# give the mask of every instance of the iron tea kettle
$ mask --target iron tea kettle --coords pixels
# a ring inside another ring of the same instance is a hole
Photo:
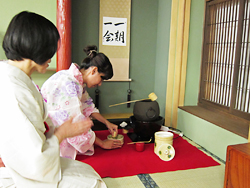
[[[137,120],[142,121],[150,122],[155,120],[158,119],[160,111],[159,109],[159,105],[157,101],[145,100],[141,101],[137,101],[134,106],[133,111],[134,116]]]

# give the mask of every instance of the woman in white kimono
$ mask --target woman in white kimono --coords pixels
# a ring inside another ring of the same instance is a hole
[[[106,187],[106,185],[92,167],[86,164],[59,156],[59,145],[64,138],[73,137],[82,134],[87,133],[94,123],[88,118],[77,121],[72,121],[72,117],[55,130],[51,120],[47,116],[43,98],[34,84],[31,79],[31,74],[35,71],[41,73],[45,73],[46,69],[57,49],[57,45],[60,38],[58,31],[52,22],[37,14],[25,11],[16,15],[12,20],[9,25],[3,40],[3,48],[8,59],[9,60],[0,62],[0,80],[2,89],[0,95],[0,110],[1,114],[0,133],[0,187],[37,188],[65,188]]]
[[[76,120],[91,116],[106,125],[112,135],[117,131],[118,126],[110,122],[101,115],[92,100],[87,91],[87,87],[90,88],[98,86],[101,86],[103,80],[107,80],[113,77],[113,69],[108,57],[102,53],[98,53],[95,45],[87,46],[84,50],[88,56],[83,61],[80,66],[74,63],[73,62],[68,70],[61,70],[50,77],[42,86],[41,91],[43,97],[47,104],[49,116],[56,127],[58,127],[67,120],[69,116],[74,116]],[[60,145],[60,156],[68,158],[75,159],[77,154],[92,155],[94,154],[94,143],[99,146],[105,149],[113,149],[122,147],[122,142],[118,140],[108,140],[110,139],[102,140],[94,135],[96,134],[90,129],[88,133],[73,137],[64,139]]]

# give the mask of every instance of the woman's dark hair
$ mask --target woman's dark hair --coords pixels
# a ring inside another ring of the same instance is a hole
[[[24,11],[14,16],[9,25],[5,34],[2,45],[5,52],[7,58],[11,60],[15,60],[20,61],[24,59],[31,59],[36,63],[41,65],[53,57],[58,47],[58,41],[60,40],[60,36],[58,31],[54,24],[50,21],[44,17],[35,13]]]
[[[107,80],[113,77],[113,69],[109,59],[105,54],[97,52],[97,46],[93,45],[91,45],[86,47],[82,50],[87,54],[87,56],[82,62],[80,66],[80,69],[85,69],[85,70],[92,66],[96,66],[98,68],[98,72],[101,73],[102,73],[106,76],[102,76],[103,81],[104,80]]]

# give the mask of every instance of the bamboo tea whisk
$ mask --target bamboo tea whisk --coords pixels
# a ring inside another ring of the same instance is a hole
[[[148,98],[144,99],[129,101],[125,102],[111,105],[109,107],[120,105],[134,102],[145,100],[150,99],[151,101],[155,101],[157,98],[156,94],[152,92],[152,94],[151,92],[148,96]]]

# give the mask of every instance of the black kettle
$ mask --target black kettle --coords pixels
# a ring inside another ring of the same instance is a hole
[[[142,100],[144,101],[137,101],[134,106],[133,111],[134,116],[137,120],[141,121],[145,121],[149,122],[158,119],[160,111],[158,102],[156,101],[146,100]]]

